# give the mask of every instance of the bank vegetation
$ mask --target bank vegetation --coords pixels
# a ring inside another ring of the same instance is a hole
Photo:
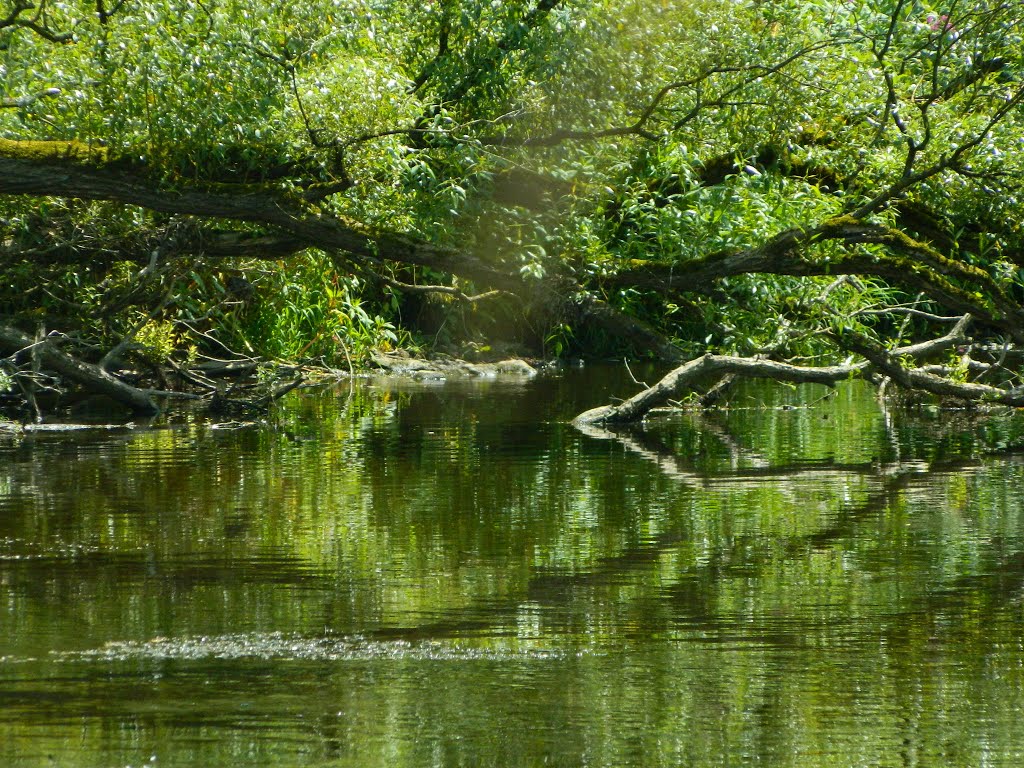
[[[403,347],[478,355],[491,351],[542,357],[651,357],[678,368],[644,398],[585,415],[588,420],[628,421],[692,391],[704,396],[737,375],[829,383],[852,376],[945,398],[1020,406],[1024,302],[1021,177],[1024,164],[1024,5],[977,0],[936,5],[905,0],[664,3],[659,0],[397,1],[293,0],[271,5],[241,2],[8,0],[0,9],[0,226],[0,390],[39,416],[39,394],[81,386],[150,413],[171,393],[211,398],[225,389],[217,377],[242,370],[284,370],[273,394],[305,368],[352,370],[375,351]]]

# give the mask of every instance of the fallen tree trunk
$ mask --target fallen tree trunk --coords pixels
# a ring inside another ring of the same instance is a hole
[[[948,334],[938,338],[889,351],[858,335],[849,333],[836,340],[840,346],[865,358],[860,362],[838,366],[806,367],[762,359],[708,354],[690,361],[670,372],[657,383],[619,404],[601,406],[581,413],[572,421],[576,426],[624,424],[639,422],[651,411],[697,390],[695,386],[702,379],[739,376],[797,383],[815,383],[833,386],[844,379],[886,377],[900,386],[969,402],[984,402],[1024,408],[1024,386],[1010,388],[957,380],[922,369],[906,367],[901,361],[926,357],[948,349],[966,339],[965,332],[972,318],[966,314]]]
[[[652,409],[663,406],[693,390],[693,384],[705,377],[732,374],[753,378],[764,378],[797,383],[817,383],[830,385],[861,374],[866,364],[819,367],[803,367],[765,360],[707,354],[688,362],[672,371],[656,384],[617,405],[607,405],[591,409],[577,416],[573,421],[574,425],[630,423],[641,420]]]
[[[899,363],[895,355],[864,339],[859,339],[855,342],[847,342],[848,347],[867,358],[873,368],[888,376],[894,382],[908,389],[917,389],[942,397],[949,397],[971,402],[980,401],[1024,408],[1024,387],[1017,387],[1009,389],[971,382],[956,381],[944,376],[926,370],[906,368]]]
[[[845,379],[866,377],[877,370],[906,387],[970,402],[984,402],[1024,408],[1024,387],[1009,389],[975,383],[958,382],[924,371],[905,368],[896,363],[892,355],[877,355],[871,352],[873,360],[852,365],[820,367],[802,367],[771,361],[709,354],[691,361],[672,371],[656,384],[617,405],[604,405],[581,413],[572,422],[579,427],[596,424],[625,424],[640,421],[651,411],[693,391],[695,382],[710,375],[733,375],[798,383],[816,383],[832,386]]]
[[[147,391],[133,387],[119,380],[96,365],[84,362],[59,349],[49,340],[37,344],[32,337],[12,327],[0,325],[0,348],[10,356],[34,346],[34,353],[44,367],[81,386],[89,392],[104,395],[127,406],[136,413],[143,415],[157,415],[160,411]]]

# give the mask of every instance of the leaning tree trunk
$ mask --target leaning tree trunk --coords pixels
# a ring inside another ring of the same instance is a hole
[[[435,244],[318,210],[301,192],[287,193],[271,185],[182,185],[172,189],[149,177],[146,169],[127,159],[107,157],[103,150],[92,151],[78,143],[54,141],[20,142],[0,138],[0,194],[67,197],[120,202],[164,213],[249,222],[268,227],[278,234],[258,241],[237,232],[234,239],[221,235],[208,242],[196,242],[197,251],[231,255],[256,250],[278,256],[312,247],[342,253],[374,270],[383,262],[426,267],[468,279],[482,286],[510,292],[536,308],[543,316],[558,317],[596,329],[632,348],[653,351],[669,363],[683,360],[683,352],[655,330],[583,291],[581,285],[570,274],[554,275],[540,281],[523,278],[517,267],[490,263],[465,250]],[[578,303],[566,298],[580,295]]]

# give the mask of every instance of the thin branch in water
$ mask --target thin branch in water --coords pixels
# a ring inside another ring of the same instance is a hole
[[[628,373],[633,383],[646,388],[650,386],[645,382],[638,381],[630,368],[628,360],[624,358],[623,362]]]

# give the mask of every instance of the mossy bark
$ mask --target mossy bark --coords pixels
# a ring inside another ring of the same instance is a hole
[[[65,163],[70,162],[97,167],[106,165],[112,159],[108,149],[101,145],[73,140],[67,141],[15,140],[0,138],[0,156],[13,158],[36,163]]]

